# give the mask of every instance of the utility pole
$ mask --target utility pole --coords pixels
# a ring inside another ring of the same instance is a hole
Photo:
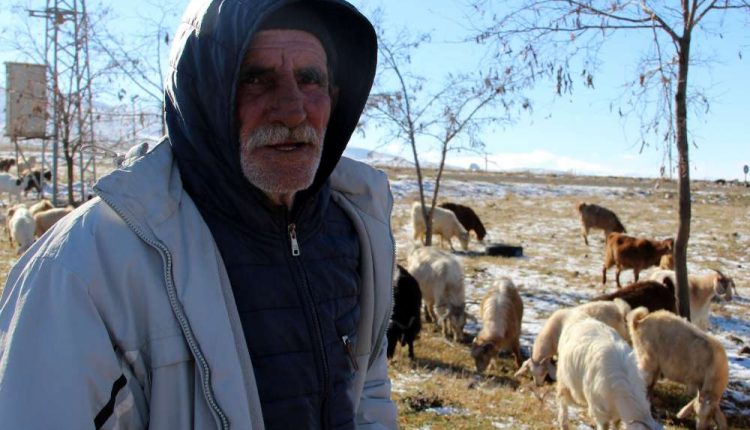
[[[84,0],[47,0],[45,10],[29,10],[29,16],[46,19],[45,52],[46,62],[51,75],[52,111],[52,198],[53,204],[58,205],[58,167],[60,144],[64,145],[66,156],[73,157],[73,152],[78,148],[79,175],[81,199],[85,199],[82,145],[94,143],[91,84],[88,43],[88,18]],[[66,158],[68,183],[72,184],[73,160]],[[68,186],[69,202],[73,202],[72,187]],[[45,161],[43,152],[42,163],[43,172]]]

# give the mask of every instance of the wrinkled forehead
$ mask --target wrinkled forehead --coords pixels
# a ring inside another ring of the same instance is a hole
[[[258,31],[251,40],[243,59],[243,64],[263,63],[263,65],[271,65],[266,63],[270,62],[285,61],[303,62],[309,65],[317,65],[325,68],[327,61],[326,51],[318,38],[311,33],[302,30],[288,29],[272,29]]]

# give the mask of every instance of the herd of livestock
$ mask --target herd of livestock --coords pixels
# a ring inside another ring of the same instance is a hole
[[[569,429],[568,404],[584,406],[599,430],[622,424],[628,429],[653,430],[664,428],[652,416],[650,401],[656,381],[662,377],[685,385],[689,395],[696,396],[677,413],[678,418],[694,416],[697,429],[727,429],[727,421],[720,407],[720,401],[728,383],[728,358],[722,345],[708,332],[711,301],[715,298],[731,300],[735,282],[716,269],[708,275],[689,275],[689,289],[691,322],[678,316],[679,303],[675,288],[672,254],[673,239],[655,240],[628,236],[624,227],[614,212],[598,205],[578,203],[582,237],[587,245],[589,229],[604,230],[605,246],[602,283],[606,284],[607,270],[616,266],[617,290],[575,307],[558,309],[549,316],[534,341],[530,357],[523,362],[519,341],[524,307],[521,295],[511,279],[501,278],[489,290],[480,305],[481,329],[471,344],[470,353],[480,374],[491,364],[501,350],[510,350],[518,368],[516,378],[528,372],[538,386],[549,380],[556,381],[559,427]],[[464,276],[460,261],[451,253],[419,243],[409,251],[405,267],[399,265],[394,281],[394,309],[388,331],[388,357],[392,359],[397,345],[408,346],[408,356],[414,360],[414,343],[421,328],[420,310],[424,304],[425,321],[435,323],[445,336],[459,343],[466,322]],[[464,250],[468,249],[469,232],[473,230],[481,242],[487,232],[475,212],[467,206],[449,203],[432,209],[432,231],[453,248],[451,241],[456,236]],[[415,241],[423,238],[426,230],[422,205],[417,202],[412,205],[412,224]],[[635,282],[620,288],[620,271],[633,269]],[[654,266],[660,266],[647,280],[639,280],[639,271]]]

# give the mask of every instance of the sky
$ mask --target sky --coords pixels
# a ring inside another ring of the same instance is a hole
[[[657,144],[641,149],[638,119],[633,117],[620,118],[609,106],[623,95],[623,84],[635,74],[634,62],[641,46],[637,38],[614,37],[601,51],[601,64],[595,75],[595,89],[588,89],[577,83],[572,95],[556,96],[552,84],[541,82],[526,94],[532,102],[533,112],[516,118],[513,123],[485,129],[481,136],[486,156],[464,151],[460,153],[452,152],[448,162],[453,166],[466,167],[473,163],[491,170],[550,170],[576,174],[617,175],[656,177],[665,159],[665,149]],[[710,43],[696,37],[693,50],[711,59],[707,66],[697,65],[692,68],[690,79],[708,89],[710,100],[710,112],[689,117],[691,177],[695,179],[745,179],[741,168],[750,162],[750,122],[747,118],[750,105],[750,66],[747,52],[741,59],[739,53],[750,47],[750,16],[741,21],[729,20],[720,24],[727,36],[722,39],[713,36]],[[394,33],[407,28],[412,34],[427,33],[431,35],[431,43],[424,44],[413,56],[413,71],[438,85],[447,73],[462,71],[456,67],[472,68],[485,52],[474,45],[459,45],[453,42],[466,33],[467,10],[461,1],[445,0],[352,0],[370,18],[378,6],[384,11],[383,24],[387,32]],[[142,16],[158,13],[149,0],[132,0],[128,2],[99,1],[112,7],[119,18],[109,31],[127,36],[143,22]],[[382,134],[375,126],[353,136],[350,146],[370,149],[410,158],[410,152],[403,142],[385,142]],[[165,25],[174,29],[186,1],[175,0]],[[21,55],[0,44],[0,61],[24,61]],[[4,7],[0,12],[0,29],[9,27],[17,17]],[[420,155],[429,161],[438,156],[433,146],[421,146]],[[36,8],[43,8],[44,0],[25,0]],[[93,0],[88,0],[89,11],[95,8]]]

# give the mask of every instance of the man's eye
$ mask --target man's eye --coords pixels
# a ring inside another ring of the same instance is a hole
[[[246,75],[240,77],[239,82],[240,85],[253,85],[260,84],[261,80],[259,76],[257,75]]]

